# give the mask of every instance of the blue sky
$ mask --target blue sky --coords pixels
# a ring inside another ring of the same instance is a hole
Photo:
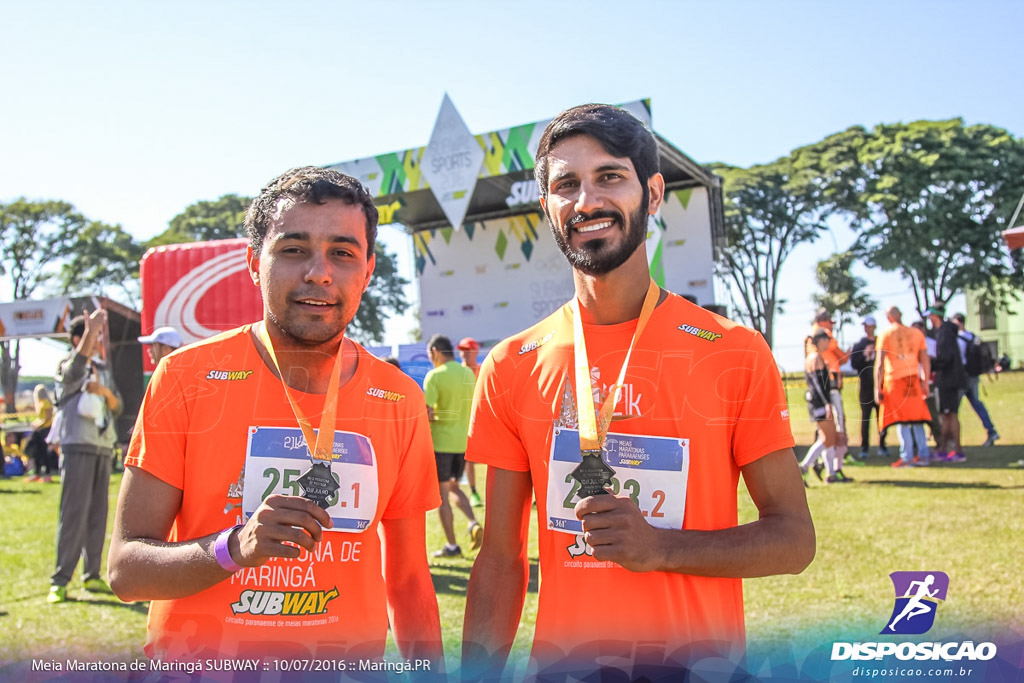
[[[288,166],[335,162],[426,144],[445,90],[474,133],[546,118],[583,101],[622,102],[652,97],[655,129],[697,160],[747,165],[767,161],[850,125],[962,116],[969,123],[991,123],[1024,135],[1020,26],[1024,24],[1024,2],[724,2],[514,2],[310,2],[288,5],[266,2],[64,2],[4,3],[0,39],[0,72],[5,96],[0,107],[0,202],[20,196],[69,200],[90,218],[121,224],[140,239],[159,233],[185,205],[227,193],[251,194]],[[798,363],[798,343],[813,308],[806,283],[816,261],[849,244],[851,233],[841,229],[798,251],[785,267],[782,295],[789,300],[776,337],[777,356],[785,368]],[[904,301],[906,285],[897,277],[860,270],[881,304]],[[40,350],[25,359],[25,371],[49,372],[52,361]],[[388,241],[406,250],[397,232]]]

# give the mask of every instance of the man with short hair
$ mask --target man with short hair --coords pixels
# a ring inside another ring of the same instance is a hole
[[[852,368],[858,374],[859,384],[858,398],[861,408],[861,446],[859,457],[863,459],[869,455],[871,413],[875,413],[877,427],[879,405],[875,402],[874,381],[874,364],[876,353],[876,322],[874,316],[868,316],[862,321],[865,334],[851,349],[850,360]],[[888,451],[885,446],[885,432],[879,429],[879,444],[878,455],[888,457]]]
[[[107,312],[100,307],[91,313],[86,311],[68,324],[73,352],[60,363],[56,378],[56,404],[59,410],[59,441],[61,448],[61,490],[56,547],[56,565],[47,599],[50,604],[67,602],[67,587],[81,558],[83,562],[83,584],[86,591],[108,594],[112,591],[100,575],[108,512],[109,482],[117,436],[116,419],[123,411],[123,402],[115,384],[109,367],[103,359],[103,332],[106,326]]]
[[[426,561],[425,512],[438,506],[428,424],[421,392],[412,380],[344,335],[374,272],[377,213],[370,194],[355,179],[329,169],[305,167],[290,170],[269,183],[252,203],[246,216],[248,272],[262,293],[264,319],[192,345],[162,360],[150,382],[127,457],[110,552],[110,576],[113,589],[126,601],[151,600],[145,653],[158,661],[265,658],[342,661],[379,660],[384,651],[389,626],[399,649],[406,658],[432,660],[435,672],[442,661],[437,603]]]
[[[927,311],[929,321],[935,333],[936,351],[933,367],[935,374],[935,382],[938,392],[938,407],[942,429],[939,444],[939,457],[949,462],[962,462],[966,460],[961,443],[958,411],[963,392],[967,386],[967,374],[961,359],[958,338],[959,328],[951,321],[945,319],[945,306],[941,303],[934,303]]]
[[[923,332],[915,328],[903,325],[901,310],[891,305],[886,312],[890,326],[876,338],[876,354],[874,366],[875,402],[879,404],[879,431],[896,425],[900,448],[900,458],[891,465],[896,468],[928,465],[930,456],[923,425],[931,420],[925,398],[928,394],[931,369]]]
[[[474,376],[479,376],[480,368],[478,360],[480,345],[474,338],[466,337],[459,341],[456,347],[463,365],[469,368],[474,372]]]
[[[537,677],[587,677],[596,669],[624,668],[633,679],[678,671],[707,652],[737,658],[745,643],[741,578],[803,571],[814,555],[814,533],[794,452],[787,405],[777,367],[764,339],[756,332],[715,315],[656,285],[651,278],[645,246],[649,216],[657,212],[666,193],[653,134],[627,111],[606,105],[584,105],[563,112],[548,125],[539,142],[534,172],[553,237],[572,266],[576,297],[542,322],[499,343],[483,362],[474,402],[468,458],[488,465],[486,536],[469,582],[463,648],[466,676],[500,675],[518,626],[529,579],[527,545],[531,499],[535,496],[539,523],[540,589],[532,656]],[[737,527],[737,484],[741,474],[759,512],[759,520]]]
[[[474,338],[464,337],[456,346],[462,363],[473,371],[475,376],[479,376],[480,368],[478,360],[480,345]],[[465,462],[465,469],[466,477],[470,487],[470,500],[473,507],[477,508],[484,506],[476,487],[475,463]]]
[[[428,342],[428,354],[434,367],[424,378],[424,391],[434,448],[441,502],[438,512],[446,540],[446,545],[432,554],[436,557],[454,557],[463,554],[454,534],[453,513],[449,501],[453,500],[466,517],[471,550],[479,549],[484,531],[476,519],[470,501],[458,485],[465,469],[465,455],[474,388],[476,377],[469,368],[455,361],[451,341],[445,336],[436,333]]]
[[[175,328],[168,326],[164,326],[154,330],[152,334],[138,337],[138,341],[142,344],[147,345],[147,350],[154,367],[159,364],[159,361],[165,356],[171,353],[181,347],[183,343],[181,335]]]
[[[981,343],[976,335],[966,330],[964,313],[956,313],[952,319],[958,329],[958,343],[963,364],[968,376],[966,388],[964,392],[972,408],[976,413],[987,433],[987,437],[982,447],[992,446],[1000,436],[996,430],[985,405],[981,400],[979,395],[980,375],[987,370],[976,362],[972,363],[968,356],[968,352],[975,346],[980,347]]]

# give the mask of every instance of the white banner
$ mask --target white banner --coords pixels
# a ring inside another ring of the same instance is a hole
[[[26,337],[67,337],[66,326],[71,316],[72,304],[70,297],[61,297],[41,300],[24,300],[0,304],[0,339],[6,339]]]

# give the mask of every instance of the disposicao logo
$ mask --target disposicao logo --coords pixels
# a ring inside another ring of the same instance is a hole
[[[892,614],[881,634],[924,634],[933,626],[939,602],[946,599],[949,583],[949,575],[939,571],[901,571],[891,573],[890,578],[893,583],[896,597]]]
[[[880,635],[918,635],[926,633],[933,627],[938,606],[946,598],[950,580],[946,573],[938,571],[901,571],[889,574],[895,590],[894,607]],[[997,646],[990,642],[948,642],[834,642],[830,660],[881,660],[887,657],[895,657],[899,660],[936,661],[988,661],[997,655]]]

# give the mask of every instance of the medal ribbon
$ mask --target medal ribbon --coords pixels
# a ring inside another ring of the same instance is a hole
[[[311,422],[301,410],[286,381],[280,368],[273,345],[264,322],[259,329],[259,336],[267,350],[280,378],[287,398],[305,439],[306,445],[312,459],[325,461],[329,463],[334,459],[333,450],[339,387],[344,345],[344,336],[335,359],[326,394],[319,432],[315,431]]]
[[[577,412],[581,451],[601,451],[624,381],[631,354],[654,310],[660,295],[660,287],[651,278],[633,337],[631,341],[616,381],[602,404],[599,417],[595,417],[595,405],[591,385],[590,367],[579,308],[578,298],[574,297],[570,304],[573,322]]]

